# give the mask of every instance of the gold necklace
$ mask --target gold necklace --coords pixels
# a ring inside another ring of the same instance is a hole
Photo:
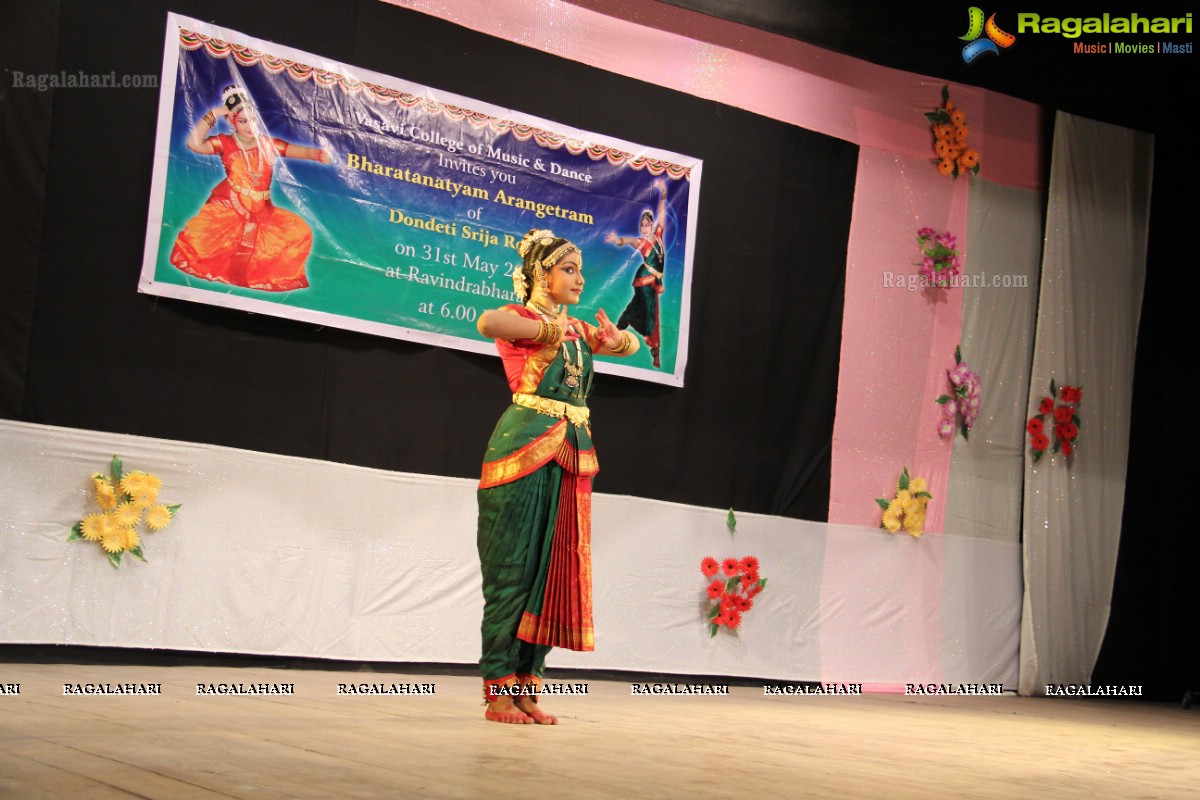
[[[256,156],[255,161],[258,166],[256,170],[252,164],[247,152],[248,148],[243,144],[248,144],[239,135],[235,133],[235,137],[239,143],[239,150],[241,154],[252,182],[256,188],[260,181],[263,173],[264,159],[262,151],[256,137],[250,141],[256,142],[254,148]]]
[[[583,372],[582,345],[576,340],[575,355],[575,364],[572,363],[567,341],[565,336],[561,343],[561,348],[566,375],[563,382],[568,388],[573,389],[577,388],[582,379]],[[531,299],[526,304],[547,322],[554,322],[550,311],[535,301]]]
[[[569,388],[573,389],[577,387],[582,379],[583,372],[582,353],[582,346],[578,340],[576,340],[576,359],[575,364],[571,363],[567,347],[567,342],[564,340],[562,344],[562,349],[566,376],[563,381]]]
[[[559,315],[561,311],[561,304],[553,310],[544,306],[532,298],[527,302],[533,309],[548,318],[552,317],[556,319]],[[548,322],[553,320],[547,319]]]

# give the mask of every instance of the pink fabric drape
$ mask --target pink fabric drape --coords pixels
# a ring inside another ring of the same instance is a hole
[[[966,179],[953,180],[938,175],[929,162],[864,148],[860,153],[854,212],[849,242],[837,411],[835,420],[829,522],[878,526],[880,511],[873,498],[891,496],[902,468],[927,480],[934,499],[927,508],[926,531],[941,531],[951,449],[935,432],[941,407],[933,401],[948,389],[946,370],[951,368],[962,325],[962,289],[913,288],[908,281],[917,274],[918,249],[916,231],[926,226],[956,234],[960,253],[966,253]]]
[[[942,79],[886,68],[784,37],[652,0],[573,0],[569,2],[531,2],[527,0],[385,0],[391,4],[445,19],[465,27],[619,74],[719,102],[865,146],[875,147],[914,158],[930,158],[930,136],[923,114],[939,105]],[[972,128],[971,143],[984,154],[984,173],[989,181],[1028,188],[1044,186],[1039,158],[1041,110],[1030,103],[970,86],[952,84],[949,89],[957,105],[965,111]],[[947,60],[959,57],[960,45],[947,41]]]

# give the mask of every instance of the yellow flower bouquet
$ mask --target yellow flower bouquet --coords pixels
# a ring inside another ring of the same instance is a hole
[[[73,526],[68,541],[84,540],[98,544],[114,567],[119,567],[124,553],[128,552],[145,562],[139,527],[142,523],[149,531],[156,532],[166,527],[182,505],[159,503],[158,494],[163,482],[156,475],[140,471],[125,471],[120,457],[113,456],[109,476],[98,472],[91,475],[95,502],[101,511],[88,514]]]
[[[876,502],[882,509],[880,527],[891,533],[903,530],[914,538],[918,538],[922,535],[925,523],[926,507],[932,496],[928,491],[926,480],[920,477],[910,478],[907,468],[904,467],[893,499],[877,498]]]

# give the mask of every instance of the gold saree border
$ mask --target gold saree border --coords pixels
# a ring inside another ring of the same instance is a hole
[[[555,457],[565,440],[567,421],[561,420],[545,433],[512,454],[492,462],[485,462],[482,467],[482,475],[479,488],[487,488],[511,482],[528,475]]]

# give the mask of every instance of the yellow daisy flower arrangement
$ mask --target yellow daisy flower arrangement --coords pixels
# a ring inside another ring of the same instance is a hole
[[[162,484],[161,479],[152,474],[140,471],[125,472],[121,458],[114,456],[111,463],[110,475],[95,473],[91,476],[95,501],[100,509],[100,513],[89,513],[72,527],[68,541],[80,540],[98,543],[114,567],[119,567],[123,556],[127,552],[146,562],[138,526],[143,523],[151,531],[157,532],[165,528],[182,505],[158,503],[158,494]]]
[[[933,138],[933,149],[936,157],[933,161],[940,175],[957,178],[961,174],[970,173],[976,176],[980,169],[980,156],[978,151],[968,146],[969,129],[965,112],[955,107],[954,103],[949,99],[948,86],[943,86],[941,94],[942,98],[942,106],[935,111],[926,113]]]
[[[903,530],[914,538],[921,537],[924,528],[927,504],[933,498],[929,492],[926,480],[919,477],[911,478],[905,466],[892,499],[879,498],[875,500],[882,510],[880,527],[892,534]]]

